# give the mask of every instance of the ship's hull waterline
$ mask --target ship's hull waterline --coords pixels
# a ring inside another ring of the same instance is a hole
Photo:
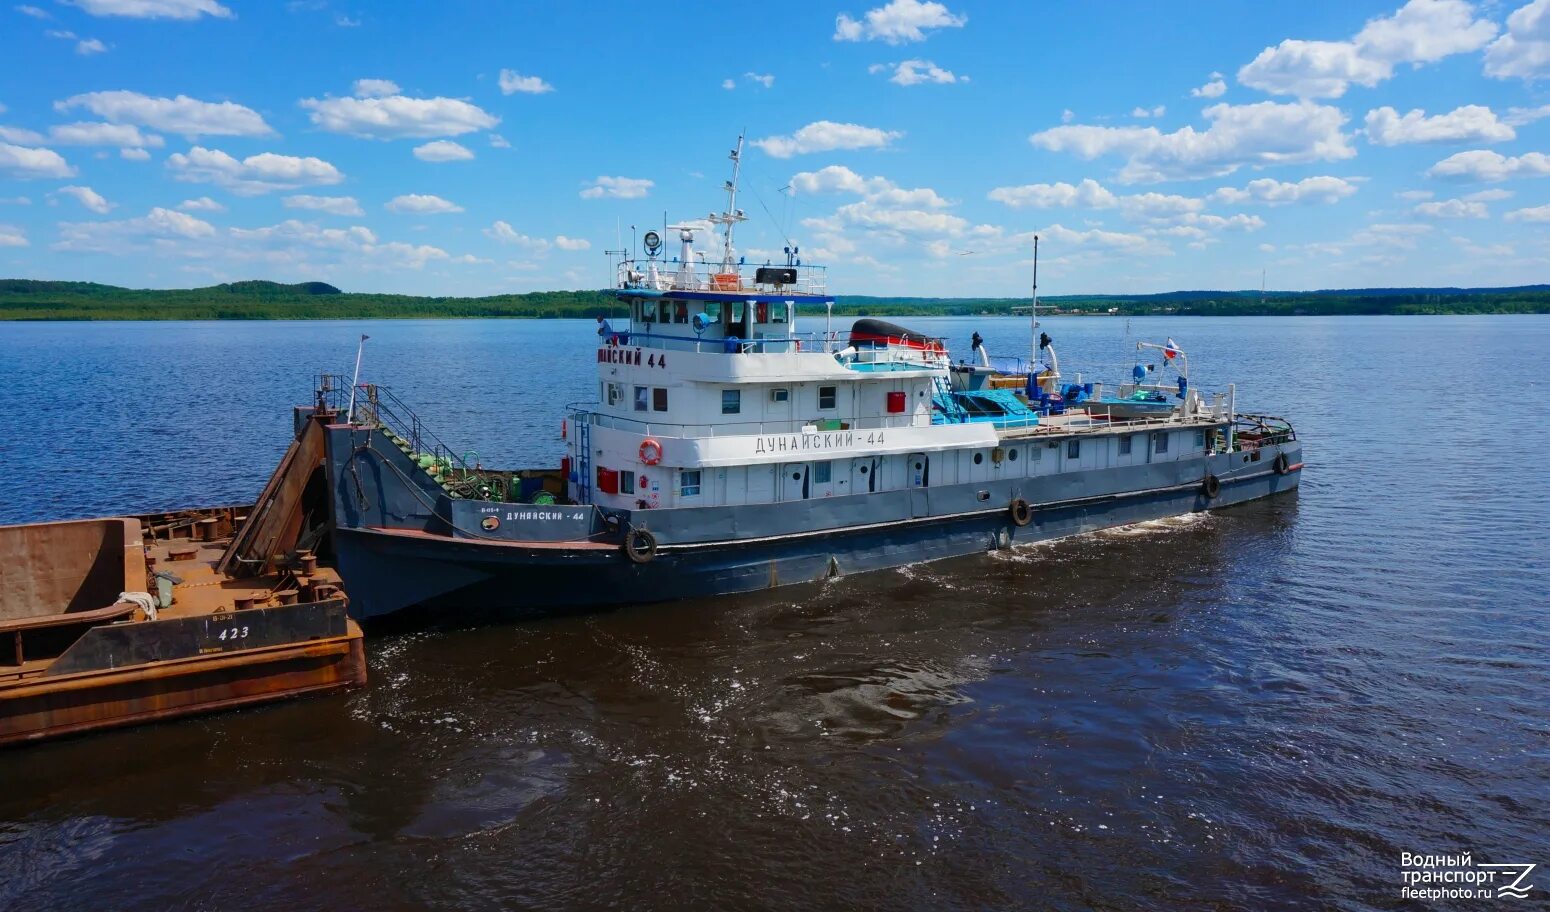
[[[367,527],[339,527],[335,535],[340,569],[351,582],[352,608],[365,618],[393,613],[413,605],[439,615],[526,619],[636,604],[741,593],[985,552],[1126,525],[1221,508],[1297,489],[1301,472],[1301,445],[1295,441],[1261,449],[1258,459],[1246,462],[1239,452],[1167,464],[1168,483],[1097,492],[1080,492],[1063,483],[1061,500],[1037,500],[1041,478],[946,486],[928,491],[934,501],[974,498],[980,508],[938,515],[885,517],[886,498],[848,498],[869,514],[844,527],[762,535],[752,528],[735,540],[677,543],[665,533],[654,559],[640,565],[627,559],[620,547],[595,544],[495,542]],[[761,520],[771,530],[796,527],[788,519],[823,502],[803,501],[768,505]],[[1031,503],[1032,520],[1017,526],[1007,505],[1019,494]],[[1207,496],[1204,479],[1209,473],[1219,480],[1216,497]],[[651,529],[650,514],[636,517]]]

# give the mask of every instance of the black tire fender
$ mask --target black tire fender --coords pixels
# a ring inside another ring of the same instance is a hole
[[[1012,523],[1019,527],[1026,527],[1033,519],[1033,509],[1027,502],[1019,497],[1011,501],[1008,510]]]
[[[1208,499],[1214,499],[1220,494],[1220,482],[1217,476],[1209,473],[1204,476],[1201,488],[1202,494]]]
[[[1290,469],[1289,461],[1284,452],[1278,453],[1273,463],[1273,468],[1276,474],[1280,475],[1284,475],[1288,473]]]
[[[636,564],[646,564],[655,558],[657,547],[657,542],[654,536],[649,530],[632,526],[625,535],[622,547],[625,556],[632,562]]]

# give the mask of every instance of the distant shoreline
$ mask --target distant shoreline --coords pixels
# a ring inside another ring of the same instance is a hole
[[[470,298],[348,293],[323,283],[281,284],[262,281],[242,282],[195,289],[137,290],[83,282],[62,282],[0,279],[0,321],[145,321],[586,318],[619,313],[621,305],[610,291],[557,291]],[[1351,289],[1306,292],[1184,291],[1145,295],[1052,296],[1041,299],[1041,316],[1286,316],[1550,314],[1550,284],[1508,288]],[[1022,298],[911,298],[838,295],[833,312],[835,316],[1004,316],[1029,302]]]

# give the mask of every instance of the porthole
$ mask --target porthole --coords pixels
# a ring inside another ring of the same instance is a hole
[[[982,464],[984,456],[982,452],[976,452],[973,457],[973,463],[976,465]]]
[[[1017,461],[1018,457],[1018,450],[1014,448],[1009,450],[1007,456],[1008,460],[1013,462]]]

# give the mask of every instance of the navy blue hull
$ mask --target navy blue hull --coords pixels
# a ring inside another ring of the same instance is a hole
[[[1034,505],[1032,523],[1019,528],[1005,508],[879,523],[868,526],[719,543],[664,545],[648,564],[632,564],[619,548],[598,546],[533,546],[358,528],[337,528],[335,549],[358,616],[373,617],[415,604],[437,614],[463,613],[529,618],[615,606],[738,593],[959,556],[1242,503],[1297,488],[1301,468],[1277,475],[1268,459],[1223,476],[1218,496],[1208,499],[1198,483]]]

